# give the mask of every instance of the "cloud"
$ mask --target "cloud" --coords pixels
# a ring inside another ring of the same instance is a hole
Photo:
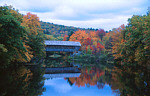
[[[40,19],[44,21],[51,22],[59,24],[74,26],[83,27],[87,28],[88,27],[97,28],[101,28],[101,25],[105,30],[109,30],[120,25],[124,23],[127,24],[127,20],[129,17],[130,19],[133,14],[137,15],[141,15],[145,14],[150,3],[150,1],[148,0],[2,0],[0,4],[0,5],[9,4],[7,5],[12,5],[16,8],[20,10],[20,12],[25,14],[28,12],[30,12],[36,14],[40,17]]]
[[[54,18],[56,19],[49,19],[54,17],[49,17],[53,15],[54,16],[56,15],[48,13],[36,13],[34,14],[38,14],[38,15],[40,18],[40,20],[45,21],[46,21],[56,24],[62,24],[68,26],[73,26],[83,28],[93,28],[97,29],[102,28],[108,31],[109,30],[111,30],[111,28],[116,28],[123,24],[127,24],[128,22],[127,23],[128,18],[130,18],[133,16],[131,15],[117,15],[117,16],[113,14],[105,14],[97,16],[100,18],[95,18],[87,20],[83,19],[84,20],[65,20]],[[112,18],[107,17],[107,15],[111,17]]]
[[[50,80],[45,80],[45,86],[49,86],[53,87],[56,92],[62,93],[66,93],[72,89],[72,87],[62,78],[58,79],[58,78],[55,79],[54,77],[52,80],[48,79]]]

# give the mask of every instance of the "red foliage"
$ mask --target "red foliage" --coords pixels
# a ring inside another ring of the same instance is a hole
[[[101,39],[101,41],[104,35],[105,37],[106,31],[105,33],[104,29],[99,29],[96,33]]]
[[[84,44],[87,46],[92,44],[91,38],[89,36],[86,40],[85,38]]]
[[[69,35],[64,35],[63,41],[66,41],[68,36]]]
[[[103,49],[105,47],[103,45],[98,42],[97,44],[97,48],[99,48]]]

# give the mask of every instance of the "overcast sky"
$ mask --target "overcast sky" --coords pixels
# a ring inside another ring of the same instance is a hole
[[[134,15],[142,15],[146,14],[148,7],[150,7],[150,0],[0,0],[0,6],[3,6],[4,4],[11,5],[15,8],[19,10],[19,12],[25,14],[28,12],[30,12],[37,15],[42,21],[49,22],[56,24],[60,24],[70,26],[72,26],[84,28],[101,28],[107,31],[120,26],[121,24],[125,24],[126,26],[128,18],[130,18]]]

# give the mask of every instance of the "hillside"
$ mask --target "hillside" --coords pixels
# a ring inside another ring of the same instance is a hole
[[[63,40],[64,35],[70,35],[76,31],[79,30],[85,30],[87,33],[91,31],[97,31],[98,29],[87,28],[89,29],[82,28],[79,28],[71,26],[67,26],[55,24],[47,22],[40,21],[41,27],[43,29],[43,33],[47,35],[47,39],[56,40]]]

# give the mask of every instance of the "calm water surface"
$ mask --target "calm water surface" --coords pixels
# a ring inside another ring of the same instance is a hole
[[[105,70],[106,68],[106,66],[102,65],[101,66],[97,66],[94,64],[90,66],[83,66],[82,65],[83,64],[73,64],[76,65],[80,65],[80,72],[76,73],[76,72],[74,73],[70,72],[66,73],[64,72],[60,73],[46,74],[42,76],[46,78],[46,79],[44,82],[44,86],[43,86],[46,90],[47,91],[42,93],[44,94],[41,96],[116,96],[116,93],[114,93],[109,84],[105,80],[106,78],[111,79],[110,73],[109,71]],[[48,60],[45,62],[54,62],[57,64],[54,66],[60,65],[65,65],[68,63],[63,61],[62,62],[58,60],[48,61]],[[47,65],[51,66],[55,65],[52,63],[47,64]],[[83,67],[81,69],[81,65]],[[87,63],[86,65],[88,65]],[[62,66],[58,66],[60,67]],[[105,73],[106,71],[106,75]]]
[[[75,62],[74,66],[79,65],[80,71],[80,73],[69,73],[53,74],[48,77],[49,76],[47,76],[43,86],[46,90],[43,94],[42,96],[149,96],[150,92],[150,71],[149,71],[147,66],[144,66],[136,64],[138,66],[134,66],[134,64],[129,64],[122,66],[121,67],[119,63],[111,64],[105,62],[94,64],[89,62],[87,63],[79,62],[76,64]],[[58,64],[49,63],[49,66],[59,65],[62,65],[58,67],[61,67],[69,66],[69,64],[66,60],[60,60]],[[68,74],[72,74],[73,75],[68,75]]]
[[[9,68],[4,68],[0,70],[0,77],[1,75],[0,84],[0,96],[149,96],[150,92],[150,71],[149,71],[147,66],[143,66],[139,65],[135,66],[120,66],[116,64],[112,64],[102,63],[98,64],[84,63],[78,63],[73,65],[66,60],[59,60],[55,59],[57,60],[51,60],[45,61],[47,65],[43,65],[42,66],[51,67],[58,67],[60,68],[78,66],[77,69],[79,69],[79,72],[71,71],[63,71],[61,72],[56,69],[51,73],[46,73],[45,69],[41,68],[41,66],[42,65],[33,66],[26,66],[19,64],[12,66]]]
[[[63,78],[53,78],[55,79],[51,79],[45,80],[45,82],[44,87],[46,88],[46,92],[45,93],[44,91],[42,96],[115,96],[115,95],[112,91],[110,86],[107,84],[105,84],[103,88],[99,89],[98,89],[96,85],[91,86],[87,85],[78,87],[78,86],[74,84],[71,86],[68,81]]]

